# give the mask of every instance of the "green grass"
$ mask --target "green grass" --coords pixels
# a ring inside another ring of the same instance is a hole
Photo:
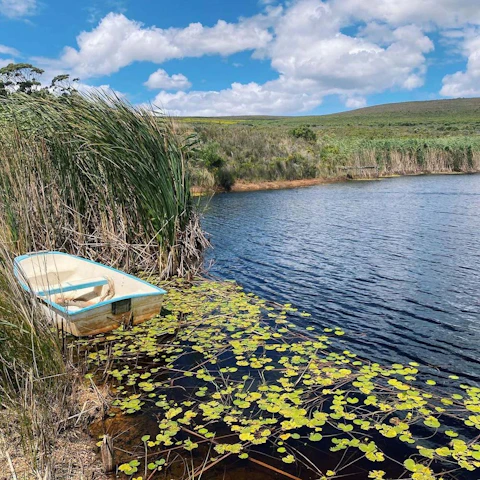
[[[376,164],[381,175],[412,173],[447,172],[471,172],[480,170],[480,99],[458,99],[381,105],[332,115],[284,117],[258,117],[184,118],[178,121],[185,129],[196,132],[203,144],[199,157],[192,167],[195,183],[208,177],[209,167],[202,159],[203,152],[211,153],[214,149],[217,156],[223,159],[222,170],[228,172],[237,181],[262,181],[289,180],[318,177],[337,178],[342,167],[352,167],[353,177],[365,174],[356,167]],[[296,138],[295,133],[300,128],[310,129],[317,138],[314,142],[305,138]]]
[[[169,119],[156,117],[149,112],[135,109],[120,99],[95,95],[88,98],[78,95],[60,98],[22,95],[12,95],[0,104],[0,224],[14,253],[43,249],[62,250],[94,259],[131,271],[142,269],[154,270],[165,276],[188,273],[190,268],[197,269],[200,261],[199,248],[204,244],[191,199],[187,163],[189,140],[176,133]]]

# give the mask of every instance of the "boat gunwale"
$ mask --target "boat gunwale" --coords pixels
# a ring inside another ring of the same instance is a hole
[[[57,251],[42,251],[40,252],[33,252],[18,256],[14,258],[14,273],[22,288],[28,292],[32,293],[37,298],[48,306],[69,317],[73,317],[98,308],[120,301],[130,299],[146,297],[163,295],[167,293],[165,290],[135,276],[109,266],[79,256]],[[22,261],[38,255],[62,255],[77,259],[81,261],[93,264],[119,273],[141,283],[158,290],[154,292],[139,293],[105,300],[94,305],[85,307],[73,312],[68,311],[66,308],[48,299],[37,295],[28,285],[23,282],[21,278],[28,279],[24,273],[20,263]],[[21,276],[18,275],[19,272],[23,272]]]

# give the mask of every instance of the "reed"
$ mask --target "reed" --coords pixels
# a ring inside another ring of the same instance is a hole
[[[218,162],[223,162],[223,169],[228,170],[236,181],[251,182],[295,180],[319,177],[329,179],[348,177],[363,177],[402,174],[461,172],[468,173],[480,171],[480,137],[473,135],[451,136],[451,130],[431,129],[423,133],[433,136],[420,137],[414,132],[407,132],[410,137],[400,137],[404,132],[376,125],[372,132],[365,126],[361,130],[351,127],[352,133],[343,125],[328,128],[312,126],[291,130],[291,121],[282,124],[280,119],[274,124],[257,119],[251,125],[246,122],[229,125],[211,122],[182,123],[183,128],[196,132],[200,141],[199,155],[191,165],[195,185],[202,186],[202,181],[212,170],[204,159],[214,151]],[[308,139],[297,132],[310,132]],[[375,168],[361,169],[366,166]],[[439,137],[440,132],[446,135]]]
[[[134,108],[121,99],[96,93],[87,97],[74,94],[67,97],[12,95],[0,104],[0,226],[13,253],[35,250],[63,250],[130,271],[146,270],[157,273],[164,277],[189,274],[200,269],[202,250],[207,243],[199,226],[191,196],[187,167],[190,144],[189,138],[178,133],[168,118],[157,116],[146,110]]]
[[[65,363],[60,339],[56,331],[50,328],[46,319],[38,304],[20,287],[13,274],[13,260],[4,245],[0,245],[0,432],[0,451],[8,460],[14,476],[15,472],[10,453],[14,458],[20,455],[23,460],[23,470],[42,478],[52,470],[52,448],[63,421],[68,418],[72,373]]]
[[[14,276],[13,256],[30,251],[63,250],[130,271],[148,271],[161,277],[193,275],[202,265],[202,249],[207,245],[191,198],[187,164],[191,146],[191,139],[178,133],[168,118],[155,116],[149,111],[133,108],[121,99],[94,94],[88,97],[73,94],[67,97],[15,94],[0,101],[0,274],[0,456],[6,459],[13,477],[19,472],[27,478],[53,478],[59,445],[58,433],[67,428],[73,412],[79,409],[77,372],[65,356],[61,336],[50,327],[38,305],[19,285]],[[77,423],[83,413],[73,415]]]

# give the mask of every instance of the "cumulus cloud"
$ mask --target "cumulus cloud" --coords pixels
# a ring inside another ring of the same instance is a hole
[[[423,84],[425,71],[426,54],[433,50],[433,43],[417,25],[404,25],[392,28],[372,24],[366,26],[361,34],[355,36],[342,33],[342,28],[348,24],[347,20],[335,11],[334,5],[320,0],[300,0],[295,2],[280,16],[274,19],[274,36],[265,48],[273,68],[279,72],[279,78],[261,85],[255,83],[243,84],[235,83],[229,88],[219,91],[181,93],[173,94],[161,91],[154,100],[163,108],[180,115],[231,115],[254,114],[283,114],[307,111],[318,106],[326,95],[337,94],[345,98],[347,108],[359,108],[366,105],[365,95],[392,88],[415,89]]]
[[[260,15],[231,23],[220,20],[212,27],[206,27],[199,23],[193,23],[185,28],[175,28],[163,29],[155,27],[146,27],[141,23],[129,19],[122,14],[109,13],[94,30],[82,32],[77,38],[78,49],[71,47],[65,48],[60,60],[62,64],[83,78],[102,75],[108,75],[136,61],[148,61],[160,64],[170,59],[188,57],[197,57],[214,54],[226,56],[245,50],[252,50],[264,47],[273,37],[264,24],[264,16]]]
[[[189,81],[187,77],[182,74],[174,74],[170,76],[168,74],[165,70],[159,69],[152,73],[144,84],[146,86],[150,89],[177,90],[185,90],[191,87],[191,83]]]
[[[51,70],[66,70],[83,79],[111,74],[134,62],[145,61],[160,64],[172,59],[210,55],[228,56],[243,51],[251,51],[253,59],[266,59],[277,73],[277,79],[264,83],[237,83],[218,91],[187,91],[192,85],[183,74],[170,75],[160,68],[152,74],[144,85],[151,89],[161,89],[153,101],[160,107],[180,115],[286,114],[308,111],[318,106],[326,95],[339,95],[348,109],[365,106],[367,95],[392,89],[413,90],[424,85],[428,54],[435,49],[429,34],[439,31],[443,40],[462,47],[468,62],[466,70],[444,78],[442,96],[479,95],[480,60],[477,53],[480,49],[474,35],[466,36],[467,25],[480,25],[480,9],[474,0],[295,0],[285,2],[258,0],[264,9],[264,13],[230,23],[220,20],[212,26],[194,23],[182,28],[162,29],[137,22],[118,12],[106,15],[96,27],[79,35],[76,47],[66,47],[58,60],[45,59],[43,64]]]
[[[126,96],[125,94],[117,90],[113,89],[110,85],[106,84],[101,85],[97,86],[93,86],[80,82],[76,82],[74,86],[77,91],[81,94],[86,96],[98,94],[103,95],[110,97],[125,98]]]
[[[295,113],[309,110],[319,105],[322,101],[321,96],[304,92],[300,89],[296,89],[294,85],[287,85],[283,78],[260,85],[254,82],[247,84],[233,83],[230,88],[218,91],[199,91],[170,93],[163,91],[156,96],[153,102],[154,106],[173,115],[211,116],[250,115],[288,113]]]
[[[32,15],[35,13],[37,5],[36,4],[36,0],[0,0],[0,14],[10,18],[18,18]]]
[[[4,58],[6,59],[0,58],[0,68],[4,67],[5,66],[9,65],[9,64],[14,62],[14,60],[10,58]]]
[[[15,56],[18,56],[20,53],[14,48],[3,45],[0,44],[0,54]]]
[[[446,75],[443,79],[443,85],[440,94],[447,97],[467,97],[480,96],[480,31],[468,35],[464,42],[463,48],[464,52],[468,59],[465,72],[460,71],[450,75]]]
[[[412,23],[432,28],[438,26],[443,28],[475,23],[480,23],[480,9],[477,0],[367,0],[333,0],[331,4],[335,12],[339,15],[367,22],[374,20],[384,22],[390,25],[395,26]]]
[[[419,79],[424,70],[425,54],[433,50],[433,44],[419,27],[412,25],[402,26],[390,31],[390,40],[386,47],[360,36],[351,36],[341,33],[342,20],[331,6],[318,0],[302,0],[289,9],[276,27],[276,37],[270,50],[273,67],[287,77],[297,79],[308,79],[316,83],[317,90],[325,94],[366,94],[394,87],[403,87],[415,74]]]
[[[362,97],[350,97],[346,99],[345,104],[346,107],[351,109],[355,109],[362,108],[367,106],[367,102],[366,98]]]

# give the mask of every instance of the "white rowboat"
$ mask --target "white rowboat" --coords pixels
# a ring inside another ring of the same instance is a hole
[[[76,336],[84,336],[107,332],[125,324],[139,324],[159,314],[165,291],[136,277],[98,263],[80,257],[53,251],[26,254],[15,258],[15,275],[24,289],[33,293],[41,303],[48,316],[59,327]]]

